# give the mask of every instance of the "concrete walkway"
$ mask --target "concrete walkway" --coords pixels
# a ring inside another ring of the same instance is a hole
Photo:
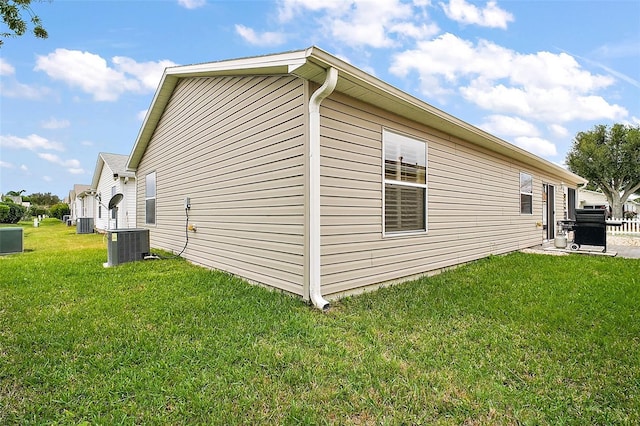
[[[617,252],[617,256],[619,257],[635,259],[640,259],[640,247],[634,246],[615,245],[607,246],[607,251]]]
[[[555,247],[553,242],[546,242],[543,245],[523,250],[526,252],[534,252],[539,253],[560,255],[569,254],[580,254],[615,257],[614,256],[633,259],[640,259],[640,246],[633,245],[611,244],[607,244],[607,251],[603,253],[603,247],[591,246],[584,246],[577,250],[572,250],[568,247],[565,249],[559,249]]]

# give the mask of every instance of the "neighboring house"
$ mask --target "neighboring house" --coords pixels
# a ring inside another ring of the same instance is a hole
[[[119,228],[135,228],[136,220],[136,201],[135,174],[125,169],[129,157],[125,155],[106,153],[99,153],[91,186],[95,194],[96,204],[96,211],[94,220],[95,228],[100,231]],[[115,194],[122,194],[123,198],[117,205],[117,209],[109,210],[109,204]]]
[[[95,209],[95,201],[92,195],[91,186],[82,184],[75,184],[68,197],[69,202],[71,221],[75,224],[78,218],[93,218]]]
[[[137,226],[150,229],[151,246],[179,253],[193,263],[230,272],[246,279],[298,295],[322,309],[328,306],[327,299],[415,277],[494,254],[505,253],[533,246],[555,236],[555,221],[570,215],[577,185],[587,183],[583,178],[441,111],[315,47],[301,51],[166,69],[132,150],[127,167],[137,172]],[[185,234],[188,223],[196,231]]]
[[[606,196],[603,192],[589,190],[582,188],[578,188],[578,207],[585,209],[606,209],[611,212],[610,206]],[[623,205],[623,212],[637,212],[637,204],[633,201],[637,198],[632,194],[629,198]]]

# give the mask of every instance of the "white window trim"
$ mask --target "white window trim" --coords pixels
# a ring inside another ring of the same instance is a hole
[[[429,164],[428,163],[428,142],[411,135],[394,130],[390,130],[383,128],[382,135],[381,169],[382,185],[382,238],[393,238],[417,236],[423,236],[428,234],[428,192],[429,194],[428,186],[429,182],[428,177]],[[386,191],[385,187],[387,183],[412,187],[419,187],[425,189],[424,211],[425,217],[425,230],[402,231],[386,232],[386,213],[385,209]],[[405,137],[424,143],[425,147],[425,184],[420,184],[408,182],[386,179],[385,162],[386,135],[389,133]]]
[[[145,188],[145,207],[144,211],[145,221],[144,220],[145,225],[153,227],[157,226],[157,207],[158,209],[157,202],[157,174],[155,170],[145,174],[144,184]],[[147,200],[151,199],[155,199],[154,223],[147,223]],[[154,175],[154,183],[155,189],[153,197],[147,197],[146,190],[146,184],[147,186],[146,177],[152,174]]]
[[[533,174],[523,171],[519,171],[519,195],[518,199],[519,203],[519,211],[520,215],[533,216],[533,196],[534,178]],[[531,196],[531,213],[522,213],[522,195],[527,195]],[[523,192],[521,189],[522,176],[527,174],[531,179],[531,192]]]

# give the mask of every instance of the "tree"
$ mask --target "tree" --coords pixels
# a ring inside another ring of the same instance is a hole
[[[28,196],[32,204],[35,204],[48,207],[58,203],[61,201],[57,195],[53,195],[49,192],[45,193],[34,193]]]
[[[64,203],[59,203],[52,206],[51,205],[50,212],[51,216],[52,216],[61,220],[62,220],[64,215],[69,215],[70,213],[70,209],[68,205]]]
[[[44,39],[48,38],[48,34],[42,25],[41,19],[34,13],[31,7],[32,1],[42,2],[44,0],[0,0],[0,15],[4,24],[8,28],[8,32],[4,31],[0,33],[0,48],[4,42],[3,38],[22,36],[27,30],[27,22],[23,16],[29,14],[29,19],[34,26],[32,31],[35,37]]]
[[[568,152],[566,160],[569,170],[587,179],[604,193],[612,209],[613,216],[620,219],[623,215],[622,206],[629,196],[640,189],[640,126],[634,127],[621,124],[614,124],[613,126],[597,125],[590,131],[577,133],[574,139],[572,149]]]

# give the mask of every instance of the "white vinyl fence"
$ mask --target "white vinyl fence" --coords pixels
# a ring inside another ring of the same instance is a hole
[[[638,217],[632,219],[611,219],[607,222],[622,222],[622,226],[607,226],[607,233],[614,235],[623,235],[621,234],[630,235],[635,235],[640,236],[640,218]]]

